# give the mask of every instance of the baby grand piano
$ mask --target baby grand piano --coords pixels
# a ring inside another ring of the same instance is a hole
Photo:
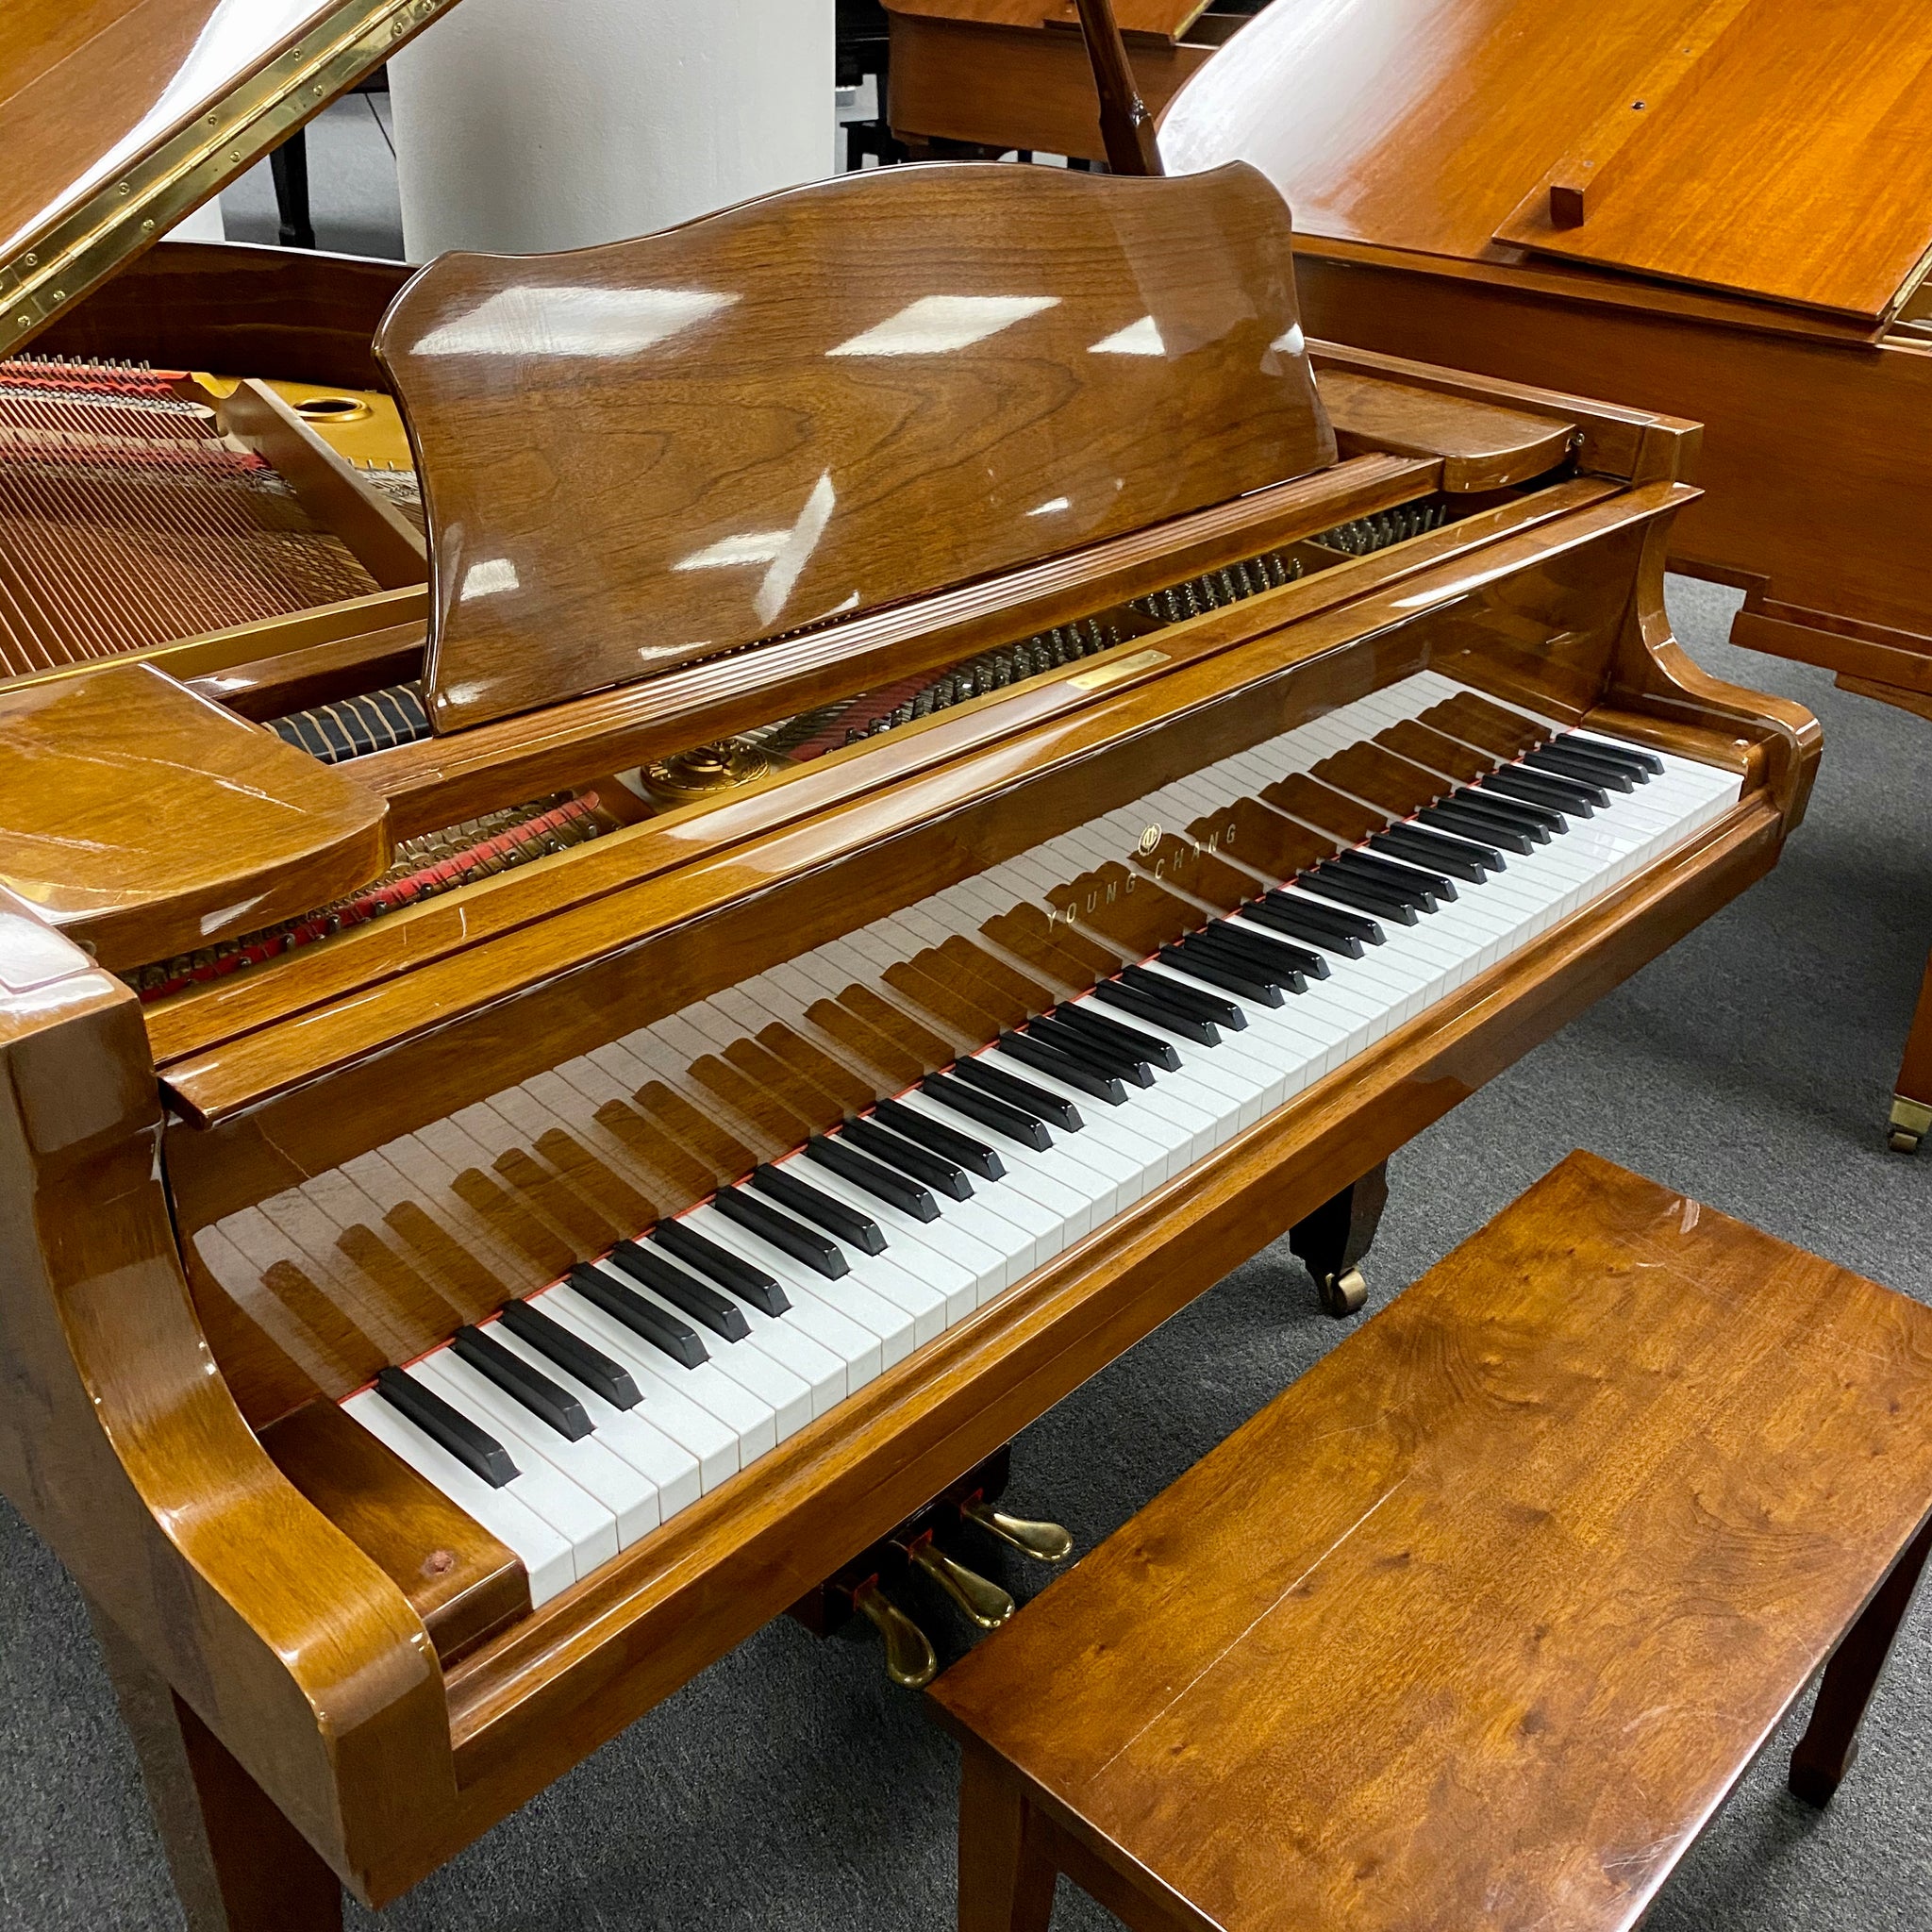
[[[431,629],[406,679],[307,681],[274,727],[149,663],[105,663],[1,691],[0,1482],[87,1591],[144,1757],[183,1893],[212,1924],[304,1928],[394,1896],[984,1461],[1058,1398],[1285,1229],[1342,1307],[1390,1152],[1771,867],[1805,805],[1818,743],[1801,708],[1703,675],[1669,636],[1660,575],[1692,425],[1306,342],[1296,315],[1287,209],[1245,166],[1167,182],[987,167],[895,168],[790,192],[647,239],[541,258],[444,258],[405,290],[376,342],[411,434],[431,537]],[[384,697],[408,685],[427,725],[405,731]],[[538,853],[533,805],[570,822]]]

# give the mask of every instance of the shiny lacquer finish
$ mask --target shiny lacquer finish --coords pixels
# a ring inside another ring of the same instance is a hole
[[[214,0],[101,0],[80,7],[62,0],[21,0],[0,23],[0,146],[8,160],[0,180],[0,354],[17,347],[255,160],[433,19],[450,0],[253,0],[245,7]]]
[[[1619,1932],[1635,1920],[1921,1530],[1932,1503],[1932,1314],[1915,1303],[1584,1153],[1574,1156],[1366,1325],[934,1686],[934,1709],[970,1750],[961,1847],[961,1932],[1043,1932],[1054,1864],[1067,1862],[1132,1926],[1335,1932],[1454,1925]]]
[[[1577,36],[1571,13],[1547,0],[1401,0],[1397,7],[1270,8],[1240,38],[1234,58],[1209,62],[1170,105],[1160,135],[1170,171],[1211,166],[1235,154],[1256,161],[1291,200],[1302,227],[1320,235],[1477,259],[1495,240],[1876,320],[1892,305],[1932,238],[1926,191],[1932,184],[1932,109],[1920,77],[1932,60],[1932,25],[1907,0],[1851,12],[1806,0],[1617,0],[1592,10],[1591,33]]]
[[[1906,312],[1932,231],[1925,188],[1928,17],[1905,5],[1851,10],[1798,0],[1627,0],[1592,10],[1588,35],[1556,0],[1402,0],[1401,6],[1270,7],[1174,99],[1160,130],[1169,171],[1247,158],[1267,172],[1296,209],[1301,291],[1313,335],[1537,384],[1625,396],[1697,417],[1707,425],[1699,478],[1710,494],[1680,523],[1674,566],[1747,590],[1735,641],[1881,683],[1908,686],[1932,673],[1932,557],[1923,451],[1932,442],[1932,343],[1890,318]]]
[[[125,967],[264,926],[340,896],[380,872],[390,853],[386,805],[365,789],[144,665],[124,664],[0,692],[0,881],[110,967]]]
[[[402,399],[423,473],[433,541],[432,709],[440,729],[498,717],[1099,540],[1321,467],[1334,458],[1296,321],[1288,211],[1252,171],[1237,169],[1175,185],[956,170],[877,172],[788,192],[641,241],[541,258],[445,257],[403,292],[376,343]]]

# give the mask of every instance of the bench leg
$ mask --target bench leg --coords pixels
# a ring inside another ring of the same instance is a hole
[[[1383,1162],[1290,1228],[1290,1249],[1302,1260],[1316,1280],[1324,1311],[1340,1318],[1358,1312],[1366,1299],[1366,1286],[1358,1263],[1367,1255],[1388,1199],[1387,1163]]]
[[[1928,958],[1914,1021],[1898,1078],[1890,1117],[1890,1145],[1896,1152],[1913,1153],[1932,1129],[1932,958]]]
[[[1900,1558],[1883,1585],[1841,1641],[1824,1672],[1811,1723],[1793,1754],[1789,1774],[1790,1790],[1801,1800],[1821,1808],[1828,1804],[1857,1756],[1857,1730],[1932,1547],[1932,1521],[1928,1523]]]
[[[1022,1791],[986,1751],[968,1745],[963,1758],[958,1851],[958,1932],[1046,1932],[1052,1912],[1056,1872],[1040,1821]]]
[[[108,1615],[90,1601],[90,1611],[119,1706],[134,1742],[142,1778],[190,1932],[341,1932],[341,1890],[333,1873],[190,1707],[180,1700]]]

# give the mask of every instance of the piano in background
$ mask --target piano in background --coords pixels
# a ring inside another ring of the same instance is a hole
[[[307,1929],[398,1894],[708,1663],[983,1466],[1029,1421],[1284,1229],[1343,1310],[1391,1151],[1770,868],[1805,805],[1818,743],[1802,709],[1704,676],[1670,639],[1660,583],[1693,425],[1305,341],[1285,207],[1250,168],[1162,182],[966,166],[874,171],[774,196],[645,240],[547,258],[446,257],[404,291],[375,343],[411,437],[430,536],[427,644],[245,681],[119,661],[21,679],[0,692],[0,1052],[3,1056],[0,1480],[94,1604],[186,1887],[224,1897],[228,1925]]]
[[[890,126],[915,158],[971,154],[993,157],[1012,149],[1062,155],[1086,164],[1106,159],[1076,0],[884,0],[890,21]],[[1128,42],[1140,92],[1157,112],[1182,84],[1268,4],[1268,0],[1117,0],[1116,18]]]

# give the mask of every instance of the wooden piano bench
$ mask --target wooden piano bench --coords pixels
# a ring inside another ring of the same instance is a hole
[[[1932,1310],[1586,1154],[1572,1155],[933,1686],[934,1712],[964,1743],[958,1890],[961,1932],[1044,1928],[1062,1871],[1134,1928],[1393,1932],[1631,1926],[1827,1657],[1816,1711],[1790,1767],[1792,1791],[1823,1806],[1851,1765],[1856,1731],[1932,1541]]]

